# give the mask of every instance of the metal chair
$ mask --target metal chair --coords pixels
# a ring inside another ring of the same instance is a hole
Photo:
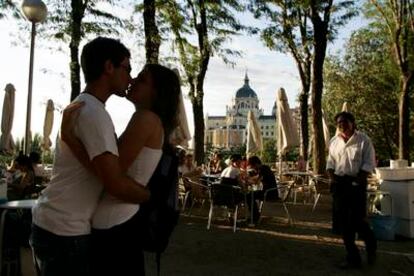
[[[311,181],[313,176],[309,175],[293,175],[292,179],[294,183],[292,190],[291,196],[293,196],[293,204],[297,204],[297,195],[298,193],[302,193],[303,197],[303,204],[306,204],[308,199],[310,198],[313,193],[314,199],[316,196],[316,185]]]
[[[201,208],[202,208],[206,200],[209,200],[210,196],[209,195],[209,187],[200,183],[197,182],[187,177],[183,177],[184,186],[189,188],[184,201],[183,211],[184,209],[189,197],[191,200],[191,205],[188,213],[191,217],[192,210],[196,202],[200,202],[201,204]]]
[[[266,202],[274,202],[281,203],[286,214],[288,221],[288,222],[291,226],[293,224],[293,220],[291,216],[287,207],[286,202],[292,190],[294,183],[294,181],[287,181],[283,182],[279,182],[277,188],[272,188],[265,191],[263,201],[260,202],[259,211],[262,215],[265,205],[266,207]],[[268,199],[270,194],[275,191],[276,190],[277,190],[279,195],[279,198],[274,200],[270,199]],[[262,219],[261,215],[259,222],[260,223]]]
[[[224,207],[228,209],[233,211],[233,232],[236,232],[237,226],[237,221],[239,205],[243,202],[243,196],[241,192],[241,187],[229,184],[230,183],[234,183],[234,181],[227,180],[226,178],[222,178],[225,179],[220,182],[222,183],[212,183],[210,191],[210,208],[207,227],[209,231],[213,217],[214,207]]]
[[[185,209],[186,205],[186,201],[188,197],[189,193],[190,192],[186,190],[186,187],[185,187],[183,178],[180,176],[179,178],[178,185],[177,189],[179,201],[181,204],[181,211],[183,212]]]
[[[322,192],[327,193],[329,193],[330,188],[329,179],[320,175],[315,175],[317,176],[312,177],[311,181],[315,187],[315,196],[314,203],[312,208],[312,212],[314,212],[318,203],[322,196]],[[319,185],[319,189],[317,191],[316,189]],[[321,186],[325,186],[322,188],[321,190]]]

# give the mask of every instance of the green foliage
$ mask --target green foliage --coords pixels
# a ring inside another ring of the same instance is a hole
[[[12,155],[6,155],[0,154],[0,168],[4,168],[11,164],[11,163],[14,158],[14,156]]]
[[[250,0],[249,9],[256,18],[265,18],[267,25],[264,29],[261,30],[261,37],[266,46],[271,49],[284,53],[292,54],[295,59],[297,58],[304,59],[312,49],[312,40],[313,36],[311,26],[308,24],[309,10],[303,1],[294,1],[290,0],[284,1],[260,0]]]
[[[288,161],[295,162],[297,161],[300,154],[299,155],[299,151],[298,148],[291,148],[293,149],[289,149],[287,153],[285,158],[287,158],[284,160]]]
[[[414,2],[405,0],[394,1],[370,0],[366,6],[366,15],[375,21],[372,26],[385,31],[388,35],[388,39],[391,43],[394,61],[398,66],[400,75],[399,127],[398,131],[399,135],[399,141],[398,145],[399,149],[398,155],[400,159],[410,159],[410,134],[411,130],[410,123],[410,109],[412,93],[414,89]]]
[[[53,164],[54,158],[54,154],[55,154],[54,150],[50,151],[47,151],[43,152],[42,157],[42,163],[45,164]]]
[[[340,1],[324,0],[320,1],[306,0],[286,0],[282,1],[264,0],[250,0],[249,8],[256,18],[267,18],[267,26],[261,31],[261,37],[267,47],[285,53],[290,53],[295,60],[302,84],[301,105],[301,117],[307,122],[308,93],[312,82],[313,133],[315,134],[317,143],[314,149],[315,154],[314,158],[315,168],[318,173],[324,171],[325,161],[323,141],[318,138],[323,137],[321,104],[323,85],[323,79],[322,75],[327,43],[335,38],[340,27],[346,24],[357,12],[356,1],[344,0]],[[308,140],[308,132],[307,123],[302,123],[301,128],[303,134],[301,143],[304,150],[303,154],[306,159]],[[311,81],[311,66],[313,70]]]
[[[43,138],[39,133],[35,133],[35,134],[32,139],[31,147],[30,151],[33,152],[37,152],[42,156],[43,162],[44,163],[48,164],[52,164],[53,162],[54,154],[54,150],[53,149],[49,151],[43,151],[41,147],[41,145]],[[20,151],[24,151],[24,143],[25,139],[23,138],[16,138],[15,141],[15,156]]]
[[[245,156],[246,150],[246,145],[235,147],[229,148],[231,149],[225,148],[213,147],[212,144],[207,144],[206,146],[204,163],[207,164],[209,160],[213,155],[216,152],[222,154],[222,159],[224,160],[229,159],[231,155],[236,154],[240,154],[241,156]]]
[[[267,18],[267,26],[262,30],[261,36],[266,45],[271,49],[286,53],[290,53],[302,57],[306,56],[308,51],[312,52],[313,35],[314,31],[310,21],[311,13],[316,13],[322,20],[328,20],[328,38],[330,41],[334,40],[340,27],[344,26],[348,21],[358,13],[358,8],[355,1],[344,0],[340,1],[333,1],[327,0],[323,1],[295,0],[273,1],[275,0],[250,0],[249,9],[256,18]]]
[[[265,140],[264,143],[262,155],[262,161],[265,163],[272,163],[276,162],[277,156],[276,144],[276,140],[272,139],[268,139],[270,140]]]
[[[109,0],[105,1],[93,0],[75,0],[67,1],[53,0],[47,2],[48,10],[48,16],[43,27],[45,29],[39,34],[44,34],[49,37],[64,42],[66,45],[71,39],[71,31],[74,26],[73,25],[72,7],[75,6],[80,10],[76,12],[83,17],[81,28],[81,39],[88,35],[98,36],[99,35],[119,35],[119,27],[122,27],[124,23],[119,17],[107,11],[98,8],[98,4],[106,3],[110,5],[114,5],[119,4],[120,0]],[[72,2],[79,2],[79,5],[72,5]]]
[[[230,157],[231,155],[236,154],[240,154],[241,156],[245,156],[246,154],[246,145],[242,145],[237,147],[232,147],[229,149],[225,149],[221,150],[221,152],[223,155],[223,160],[224,160]]]
[[[325,90],[323,101],[324,110],[331,127],[331,133],[335,132],[334,115],[341,111],[342,103],[347,102],[351,112],[355,115],[358,128],[368,134],[373,141],[378,159],[387,159],[394,158],[396,154],[398,135],[398,101],[399,79],[398,69],[393,60],[387,35],[381,30],[369,28],[357,30],[353,33],[345,48],[346,50],[344,56],[330,56],[326,61],[324,74]]]
[[[183,74],[185,82],[192,82],[193,78],[202,72],[203,68],[202,64],[206,57],[205,55],[211,56],[216,55],[220,57],[225,62],[234,66],[234,58],[240,57],[241,53],[233,49],[223,46],[230,41],[233,35],[237,35],[242,31],[249,31],[253,33],[254,29],[243,25],[237,19],[235,13],[244,11],[245,7],[237,1],[228,0],[219,2],[215,1],[183,1],[159,0],[157,5],[162,24],[164,26],[168,25],[168,30],[172,33],[173,51],[177,49],[179,54],[177,58],[180,62],[185,73]],[[201,19],[203,14],[205,14],[205,22]]]
[[[309,9],[305,4],[300,1],[280,1],[258,0],[251,0],[249,8],[257,19],[263,17],[267,19],[267,26],[261,32],[261,38],[264,43],[269,49],[278,51],[284,53],[289,53],[293,58],[296,63],[302,87],[300,98],[301,117],[304,122],[308,122],[308,101],[311,78],[311,60],[313,49],[313,32],[309,22]],[[303,148],[303,154],[306,160],[307,156],[309,138],[308,123],[301,123],[301,148]]]
[[[22,19],[23,17],[23,15],[20,9],[19,3],[15,2],[17,1],[7,0],[0,0],[0,19],[11,17],[17,19]]]
[[[36,133],[32,139],[30,151],[41,152],[41,146],[42,138],[40,134]],[[24,137],[22,138],[17,138],[15,141],[15,152],[24,151],[25,138]]]
[[[41,135],[37,133],[36,133],[32,139],[31,148],[31,152],[36,152],[41,153],[42,151],[41,147],[42,139],[43,139]]]
[[[236,13],[239,13],[245,10],[245,6],[237,1],[232,0],[214,1],[202,1],[189,0],[185,1],[163,0],[158,0],[157,5],[158,13],[165,25],[169,26],[173,44],[173,53],[177,53],[174,58],[180,62],[181,75],[184,82],[189,85],[189,97],[193,106],[195,134],[194,138],[195,142],[195,161],[200,165],[204,159],[204,113],[203,109],[204,89],[204,83],[206,74],[211,56],[215,55],[221,57],[224,62],[234,65],[232,58],[240,56],[240,52],[233,49],[225,47],[225,43],[229,42],[232,36],[237,34],[242,31],[253,30],[240,23],[236,17]]]
[[[20,139],[21,138],[16,138],[14,142],[15,142],[15,152],[23,151],[24,149],[24,138]]]

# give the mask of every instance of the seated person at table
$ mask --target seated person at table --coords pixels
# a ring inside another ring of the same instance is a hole
[[[252,207],[253,207],[253,221],[256,222],[260,219],[260,215],[256,201],[257,200],[264,200],[264,195],[266,191],[270,189],[277,188],[276,178],[268,165],[263,165],[259,157],[255,156],[251,156],[248,160],[248,168],[256,172],[256,175],[249,176],[247,179],[248,183],[256,184],[261,181],[263,188],[264,189],[256,191],[252,191],[254,199],[253,205],[251,206],[251,200],[247,200],[250,211]],[[267,200],[278,200],[278,190],[274,190],[267,194]]]
[[[36,177],[43,177],[45,174],[45,170],[43,165],[41,162],[40,154],[37,152],[31,152],[29,156],[34,173]]]
[[[240,154],[235,154],[230,157],[231,162],[229,166],[225,169],[223,171],[221,174],[221,181],[220,179],[221,184],[237,186],[240,186],[244,191],[244,178],[241,172],[240,168],[240,164],[242,159]],[[235,202],[238,203],[242,201],[243,199],[243,195],[241,191],[240,192],[233,193]]]
[[[216,155],[219,153],[215,151],[212,155],[212,157],[209,157],[209,161],[207,165],[207,166],[211,168],[215,167],[216,163]]]
[[[242,171],[247,171],[247,165],[248,165],[246,156],[242,156],[244,157],[241,157],[240,168]]]
[[[20,180],[22,176],[22,172],[19,170],[18,165],[16,161],[18,159],[25,154],[22,153],[24,152],[19,152],[18,156],[14,159],[12,160],[10,165],[7,165],[7,169],[5,174],[8,179],[7,181],[8,185],[10,185],[18,180],[20,181]]]
[[[19,155],[14,161],[14,169],[21,171],[21,177],[13,181],[10,185],[10,189],[8,192],[8,200],[17,200],[22,199],[26,196],[25,192],[32,186],[34,185],[34,172],[29,158],[25,155]]]
[[[177,152],[178,160],[178,167],[179,175],[182,176],[181,167],[184,166],[186,158],[186,151],[184,150],[180,150],[182,149],[177,148],[178,154]]]
[[[240,169],[241,159],[241,155],[239,154],[235,154],[230,157],[231,162],[229,166],[225,169],[223,170],[221,174],[221,178],[228,178],[237,180],[236,182],[239,186],[243,186],[243,177]]]
[[[215,152],[213,156],[213,158],[210,163],[210,173],[213,174],[221,174],[221,173],[227,166],[222,157],[223,157],[221,153]]]
[[[306,162],[304,158],[302,158],[304,157],[300,155],[298,158],[297,164],[297,168],[296,166],[297,171],[304,172],[306,171]]]
[[[196,178],[200,177],[202,172],[200,168],[197,168],[194,164],[193,159],[193,155],[191,154],[186,154],[184,161],[185,162],[178,167],[179,172],[182,176],[183,177]]]

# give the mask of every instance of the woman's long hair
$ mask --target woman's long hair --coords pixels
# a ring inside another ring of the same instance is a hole
[[[150,74],[156,91],[155,99],[150,110],[157,114],[160,118],[164,129],[164,146],[169,145],[169,138],[171,134],[176,128],[178,125],[178,111],[180,92],[181,91],[179,79],[175,72],[168,68],[158,64],[146,64],[143,70],[147,70]]]

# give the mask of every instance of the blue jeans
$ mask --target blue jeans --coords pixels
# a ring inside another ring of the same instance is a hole
[[[36,260],[41,272],[39,276],[90,276],[90,249],[91,245],[90,235],[74,236],[62,236],[56,235],[33,224],[32,227],[32,232],[30,240],[31,245],[33,248]]]

